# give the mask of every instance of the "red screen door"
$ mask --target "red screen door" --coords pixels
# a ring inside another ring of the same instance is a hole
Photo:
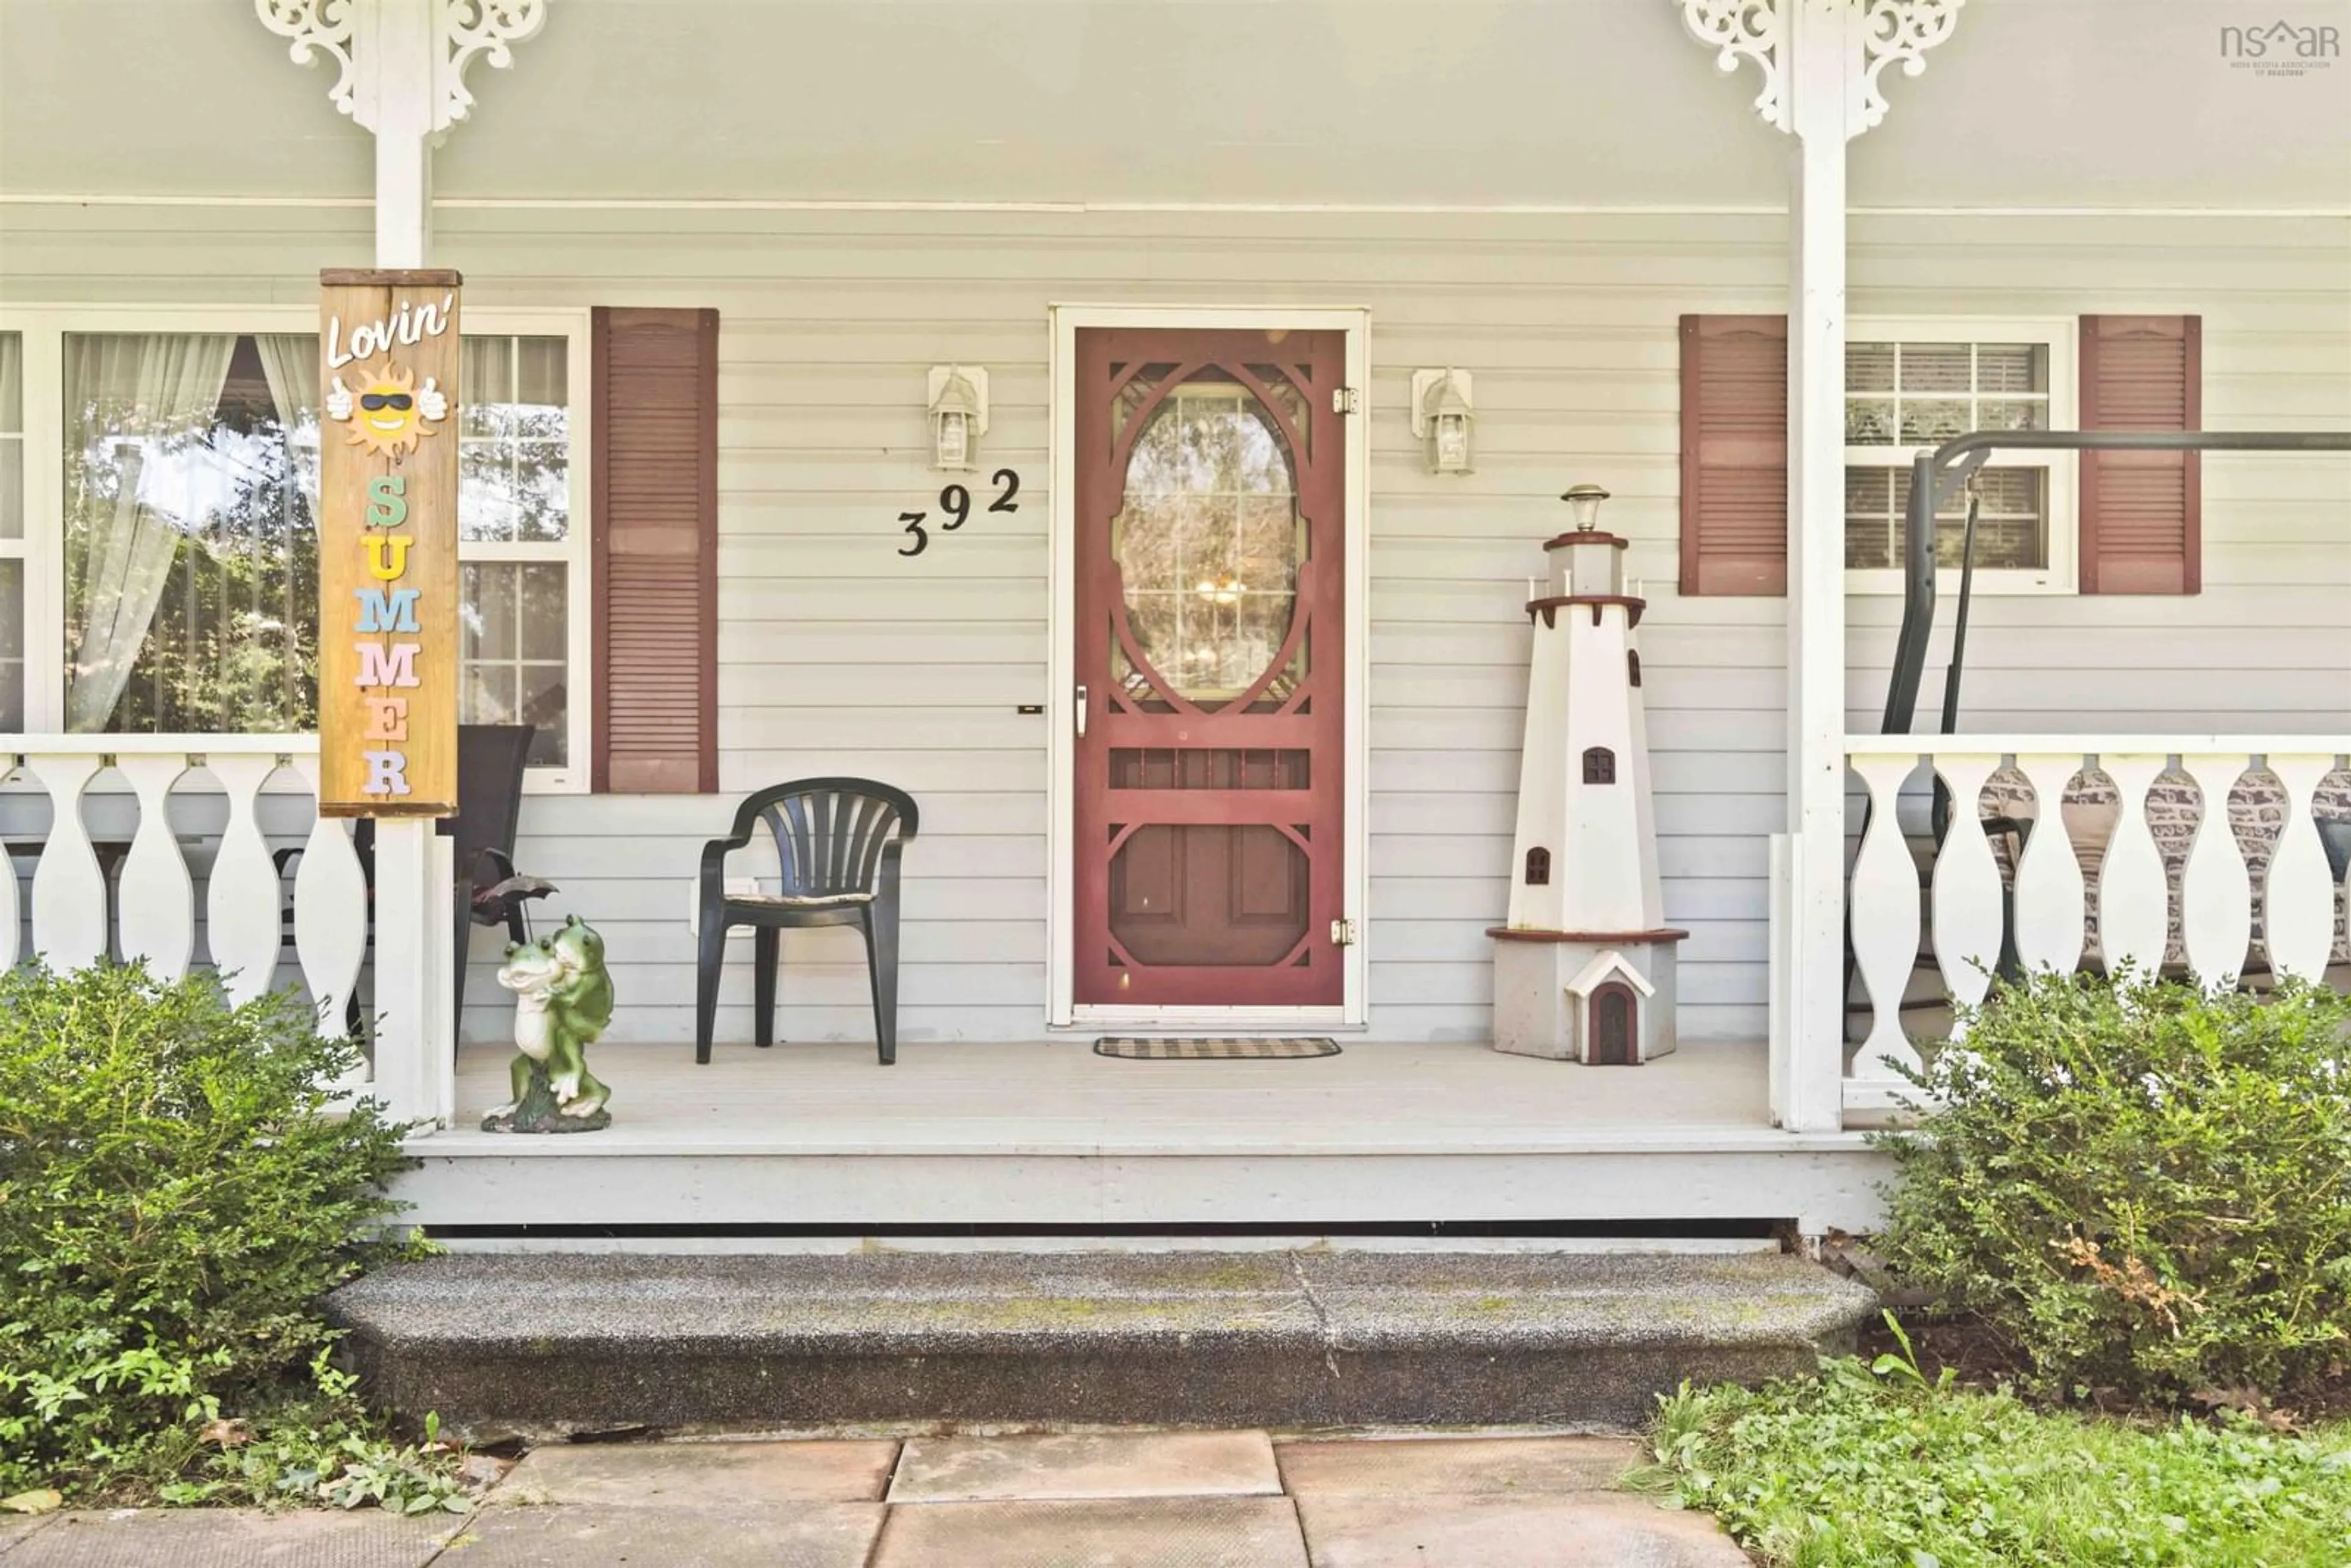
[[[1344,334],[1330,330],[1080,329],[1076,344],[1076,679],[1083,692],[1075,755],[1074,998],[1078,1003],[1213,1007],[1339,1006],[1343,1001],[1343,950],[1333,944],[1333,925],[1343,914],[1343,423],[1332,402],[1344,379]]]

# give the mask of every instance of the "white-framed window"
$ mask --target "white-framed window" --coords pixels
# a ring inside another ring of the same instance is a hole
[[[487,334],[469,319],[463,350],[460,444],[461,715],[475,722],[529,722],[538,728],[531,763],[585,781],[589,758],[572,737],[587,718],[587,454],[574,437],[585,407],[586,321],[574,332],[516,331]]]
[[[2076,429],[2076,326],[2072,318],[1862,318],[1849,323],[1845,369],[1846,542],[1847,589],[1861,592],[1900,593],[1903,527],[1913,458],[1970,431]],[[1976,591],[1988,593],[2071,593],[2078,582],[2074,454],[2043,451],[1995,453],[1974,477]],[[1955,587],[1970,497],[1965,489],[1944,500],[1937,517],[1937,559],[1945,586]]]
[[[315,727],[318,570],[315,526],[320,399],[315,309],[70,308],[0,311],[0,716],[6,730],[137,733],[280,733]],[[590,774],[588,315],[584,310],[465,312],[460,438],[460,715],[465,723],[531,722],[538,730],[526,786],[537,791],[584,791]]]

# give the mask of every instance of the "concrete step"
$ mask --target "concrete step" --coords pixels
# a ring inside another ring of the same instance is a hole
[[[1846,1347],[1875,1300],[1864,1288],[1792,1255],[1400,1254],[1297,1252],[884,1253],[841,1256],[451,1255],[387,1270],[345,1286],[329,1300],[376,1396],[413,1417],[436,1410],[446,1427],[471,1435],[625,1429],[743,1429],[872,1422],[981,1422],[1274,1427],[1491,1424],[1635,1426],[1682,1379],[1749,1381],[1812,1371],[1818,1352]]]

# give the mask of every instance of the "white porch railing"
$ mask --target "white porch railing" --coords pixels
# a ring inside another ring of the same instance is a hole
[[[1901,1007],[1917,968],[1929,964],[1946,996],[1971,1004],[1983,998],[2003,951],[2024,968],[2074,969],[2087,956],[2110,967],[2126,960],[2147,971],[2171,965],[2213,988],[2233,986],[2259,956],[2273,973],[2322,980],[2344,941],[2340,896],[2351,896],[2325,834],[2351,834],[2351,782],[2333,779],[2351,745],[2339,737],[1849,737],[1844,750],[1868,805],[1847,888],[1853,961],[1867,994],[1870,1027],[1843,1085],[1846,1107],[1881,1107],[1902,1084],[1894,1068],[1920,1061]],[[1931,832],[1929,773],[1949,792],[1950,824],[1938,848]],[[2034,831],[2055,820],[2063,831]]]
[[[315,815],[319,745],[316,736],[44,735],[0,739],[0,775],[14,786],[0,796],[11,873],[0,879],[0,970],[37,954],[57,969],[73,969],[107,957],[140,961],[160,978],[178,978],[196,964],[199,940],[230,998],[245,1001],[273,988],[286,956],[287,894],[294,959],[325,1029],[340,1029],[369,949],[369,894],[347,821]],[[110,768],[136,799],[91,787]],[[26,910],[16,866],[25,857],[34,860]],[[52,813],[45,831],[39,825],[37,794],[46,794]],[[278,858],[298,848],[289,889]],[[205,883],[201,928],[194,886],[200,868]],[[350,1088],[369,1082],[365,1067]]]

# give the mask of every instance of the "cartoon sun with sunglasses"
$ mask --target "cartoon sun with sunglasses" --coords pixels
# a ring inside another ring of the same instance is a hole
[[[326,400],[325,413],[329,421],[349,424],[350,444],[394,456],[416,447],[423,437],[434,434],[434,423],[448,418],[447,398],[430,376],[420,390],[415,389],[413,374],[386,361],[382,371],[355,394],[337,376]]]

